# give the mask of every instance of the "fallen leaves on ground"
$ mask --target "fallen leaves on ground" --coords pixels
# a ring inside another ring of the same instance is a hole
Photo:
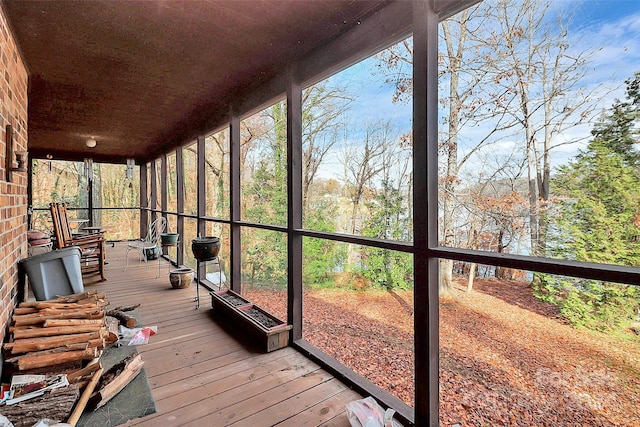
[[[554,308],[535,299],[526,283],[486,279],[476,281],[474,292],[466,293],[461,285],[457,286],[455,299],[440,304],[440,420],[442,427],[457,424],[464,426],[640,426],[640,343],[584,330],[577,330],[564,323]],[[411,292],[361,291],[335,289],[305,291],[303,302],[303,338],[353,370],[413,406],[413,297]],[[285,298],[281,292],[250,290],[243,292],[247,298],[281,318],[286,318]]]

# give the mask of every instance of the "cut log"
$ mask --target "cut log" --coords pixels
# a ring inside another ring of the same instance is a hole
[[[81,416],[95,388],[98,383],[103,372],[102,367],[96,371],[91,380],[84,390],[73,411],[67,421],[67,423],[74,427],[77,423]]]
[[[25,307],[17,307],[16,309],[15,307],[13,314],[16,315],[20,315],[37,313],[38,311],[38,309],[37,308]]]
[[[95,305],[101,308],[104,308],[110,305],[110,303],[108,301],[104,300],[99,300],[95,302]]]
[[[91,408],[98,409],[104,405],[115,396],[140,373],[144,364],[140,354],[138,353],[129,356],[119,363],[114,366],[104,373],[96,390],[91,397],[89,405]]]
[[[105,315],[104,311],[97,309],[87,309],[83,310],[72,311],[55,314],[46,314],[39,313],[15,316],[13,317],[14,325],[16,326],[35,325],[40,324],[49,319],[101,319]]]
[[[16,330],[13,333],[14,340],[31,338],[73,334],[93,332],[99,331],[103,326],[100,324],[81,324],[79,325],[36,328]]]
[[[105,316],[105,320],[106,328],[108,332],[108,336],[105,339],[108,344],[111,344],[118,341],[119,335],[119,327],[120,323],[119,320],[114,317],[110,316]]]
[[[64,296],[58,296],[54,298],[48,300],[45,302],[69,303],[73,303],[88,298],[96,296],[98,294],[95,290]],[[41,302],[39,301],[26,301],[19,304],[20,307],[31,307]]]
[[[41,327],[43,325],[22,325],[18,326],[12,325],[10,326],[9,327],[9,332],[12,333],[16,330],[28,329],[37,328]]]
[[[103,325],[104,323],[103,316],[95,319],[73,319],[75,318],[67,319],[53,319],[49,318],[45,320],[41,324],[37,323],[25,325],[13,325],[9,326],[9,332],[12,333],[17,330],[30,329],[37,329],[43,327],[75,326],[76,325],[87,325],[91,324],[96,325]]]
[[[29,352],[28,355],[30,356],[60,353],[70,351],[80,350],[84,350],[90,347],[97,347],[98,344],[94,345],[90,345],[93,341],[87,342],[76,343],[50,349],[39,351]],[[11,363],[17,363],[21,357],[25,357],[27,355],[19,355],[6,359],[6,362]]]
[[[38,310],[49,309],[65,310],[69,310],[89,308],[95,308],[97,304],[93,303],[86,303],[84,304],[74,303],[54,302],[48,301],[44,301],[40,302],[34,302],[30,303],[29,307],[23,307],[26,308],[34,308]]]
[[[93,302],[98,305],[101,306],[108,306],[109,304],[107,300],[106,302],[106,294],[104,293],[99,293],[83,299],[76,301],[79,303],[88,303]]]
[[[5,348],[10,349],[13,355],[29,352],[54,348],[74,343],[86,342],[92,340],[102,337],[99,331],[97,332],[74,334],[60,335],[49,337],[43,337],[15,340],[14,342],[5,344]]]
[[[78,303],[80,304],[95,303],[99,305],[105,300],[106,296],[104,292],[99,293],[94,290],[92,291],[88,291],[81,293],[65,296],[59,296],[55,298],[45,301],[48,303]],[[20,304],[19,307],[32,307],[41,302],[35,301],[28,301]]]
[[[60,420],[64,420],[68,418],[73,406],[80,396],[80,389],[79,385],[71,385],[71,386],[59,388],[46,393],[42,396],[7,406],[2,406],[2,414],[10,420],[15,427],[29,427],[34,425],[45,418]]]
[[[97,312],[102,310],[94,304],[84,307],[80,307],[73,309],[45,308],[39,309],[38,315],[47,316],[52,316],[64,314],[65,315],[72,315],[76,313],[84,314]],[[74,318],[73,316],[65,318]]]
[[[106,297],[105,293],[98,293],[95,289],[90,291],[86,291],[82,293],[75,294],[66,296],[59,296],[54,300],[57,302],[79,302],[85,300],[94,300],[103,299]]]
[[[103,317],[99,319],[48,319],[44,321],[43,325],[45,328],[52,327],[72,326],[87,325],[103,325],[105,322]]]
[[[20,359],[29,356],[51,355],[70,351],[74,351],[92,349],[103,350],[106,346],[106,341],[102,338],[97,338],[89,341],[70,344],[50,349],[38,351],[34,351],[11,357],[5,360],[8,363],[17,364]]]
[[[79,370],[73,372],[67,375],[67,379],[70,383],[75,382],[79,380],[84,377],[92,374],[102,367],[101,363],[96,360],[85,367]]]
[[[107,311],[107,315],[110,315],[111,312],[121,311],[124,312],[135,310],[136,308],[140,307],[141,304],[138,304],[140,303],[129,306],[119,306]]]
[[[123,325],[128,328],[134,328],[137,324],[137,319],[133,316],[125,312],[118,310],[108,310],[107,315],[114,317]]]
[[[106,346],[106,339],[101,337],[102,338],[87,341],[88,347],[95,347],[99,349],[104,349]]]
[[[71,351],[59,353],[39,355],[35,356],[28,354],[19,358],[18,365],[19,370],[25,370],[44,367],[47,366],[53,366],[73,361],[84,360],[91,360],[98,356],[100,352],[97,348],[88,348],[84,350]]]

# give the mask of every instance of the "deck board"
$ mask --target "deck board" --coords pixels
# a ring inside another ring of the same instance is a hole
[[[333,396],[345,389],[344,385],[334,378],[330,378],[314,387],[305,389],[296,394],[281,395],[286,398],[276,404],[272,404],[259,412],[248,415],[241,420],[230,425],[238,427],[249,427],[259,425],[274,425],[278,423],[289,414],[297,412],[301,412],[313,406],[315,402],[326,400],[327,397]]]
[[[349,425],[344,409],[344,402],[360,399],[362,397],[353,390],[346,388],[338,393],[318,402],[304,411],[300,412],[285,420],[277,424],[278,427],[308,427],[317,426],[334,419],[340,425]]]
[[[123,271],[126,246],[121,243],[107,249],[107,281],[86,286],[87,290],[94,289],[105,292],[112,306],[140,304],[138,311],[145,326],[157,326],[158,333],[151,337],[149,344],[137,347],[145,362],[145,368],[158,411],[142,419],[130,421],[127,425],[156,426],[245,426],[258,427],[275,425],[284,426],[310,426],[329,425],[337,427],[350,426],[345,411],[345,404],[361,397],[311,360],[292,348],[286,348],[270,353],[262,353],[249,347],[235,337],[232,330],[217,323],[211,312],[211,300],[204,288],[200,288],[200,309],[195,309],[196,286],[185,289],[172,289],[169,283],[167,262],[163,261],[160,278],[155,278],[158,271],[157,261],[150,261],[148,272],[132,252],[127,273]]]

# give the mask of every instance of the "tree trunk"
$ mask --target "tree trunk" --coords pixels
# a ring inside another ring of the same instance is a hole
[[[497,253],[503,253],[504,251],[504,242],[503,244],[504,236],[504,230],[500,229],[497,240]],[[496,266],[494,276],[498,279],[504,279],[505,277],[505,268],[500,266]]]
[[[446,299],[453,297],[453,279],[452,275],[453,267],[453,260],[447,259],[441,259],[439,263],[440,269],[439,292],[440,296]]]
[[[459,78],[466,39],[466,28],[461,28],[457,48],[453,47],[453,39],[447,25],[443,24],[443,28],[450,65],[449,103],[450,102],[448,121],[448,138],[444,144],[447,157],[447,165],[441,197],[443,201],[442,242],[443,246],[451,246],[455,244],[453,223],[455,214],[454,202],[459,170],[458,157],[458,135],[462,102],[459,90]],[[441,296],[451,296],[453,292],[452,278],[453,274],[453,260],[440,260],[439,289]]]
[[[477,267],[477,263],[471,263],[470,265],[469,272],[467,288],[466,292],[468,293],[472,292],[473,288],[474,281],[476,274]]]
[[[527,151],[529,194],[529,219],[531,248],[531,255],[536,256],[539,254],[539,239],[538,216],[538,198],[536,172],[537,168],[535,160],[535,155],[533,145],[535,141],[531,141],[528,143],[529,147]]]

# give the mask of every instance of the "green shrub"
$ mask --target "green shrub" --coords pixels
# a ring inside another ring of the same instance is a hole
[[[575,279],[563,277],[559,278],[551,275],[538,274],[533,282],[534,295],[543,301],[548,302],[558,307],[562,316],[570,322],[573,326],[607,332],[617,332],[627,329],[635,317],[640,304],[640,291],[634,286],[582,279]]]

